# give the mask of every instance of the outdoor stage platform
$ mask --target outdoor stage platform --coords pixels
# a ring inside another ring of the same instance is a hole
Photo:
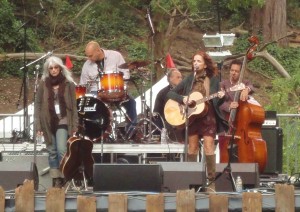
[[[177,200],[176,195],[177,190],[195,189],[195,211],[208,211],[210,206],[209,199],[209,193],[204,192],[202,188],[205,187],[206,177],[205,165],[201,162],[183,162],[184,156],[184,144],[175,143],[165,144],[114,144],[106,143],[102,145],[97,143],[94,147],[92,151],[94,155],[99,155],[104,154],[109,155],[109,160],[104,163],[95,162],[94,167],[94,185],[89,187],[87,191],[80,191],[68,190],[65,197],[65,211],[77,211],[77,195],[92,196],[96,198],[97,211],[107,211],[109,206],[109,194],[125,194],[127,197],[127,207],[128,211],[145,211],[147,195],[151,195],[163,193],[164,197],[164,211],[176,211]],[[33,162],[35,154],[36,158],[37,171],[39,176],[39,185],[34,195],[35,203],[35,211],[45,211],[45,203],[47,195],[47,190],[51,185],[51,180],[48,172],[47,153],[44,144],[25,143],[2,143],[0,146],[1,157],[0,168],[0,179],[7,174],[3,165],[8,164],[9,171],[24,172],[29,172],[32,170],[27,170],[23,171],[19,166],[24,167],[23,164]],[[275,194],[275,184],[288,184],[286,176],[272,176],[262,179],[258,172],[258,168],[256,164],[241,164],[233,163],[231,166],[234,179],[238,174],[242,177],[245,189],[244,192],[251,192],[260,193],[262,198],[262,211],[275,211],[277,198]],[[228,211],[242,211],[242,194],[233,192],[229,175],[222,173],[227,164],[217,164],[217,174],[221,174],[216,183],[217,192],[215,194],[228,196]],[[15,211],[15,194],[13,188],[5,189],[5,211]],[[295,189],[294,197],[295,211],[300,211],[300,191]],[[160,154],[165,155],[172,154],[176,154],[176,161],[168,161],[167,157],[162,157],[151,160],[152,155]],[[120,155],[131,163],[130,158],[134,157],[134,164],[118,164],[116,155]],[[4,178],[12,180],[12,178],[21,174],[13,173],[8,177]]]

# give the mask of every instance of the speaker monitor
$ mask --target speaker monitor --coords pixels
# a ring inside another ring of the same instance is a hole
[[[36,164],[38,175],[38,190],[39,190],[43,191],[52,186],[52,181],[50,177],[49,171],[48,154],[47,152],[38,151],[37,153],[36,151]],[[13,151],[5,151],[1,153],[3,163],[7,163],[7,166],[11,166],[14,170],[19,170],[13,167],[17,167],[25,162],[34,162],[34,151],[15,152]]]
[[[22,185],[25,180],[25,179],[30,180],[34,180],[34,187],[36,191],[38,187],[38,175],[36,165],[32,162],[27,162],[25,161],[21,163],[15,162],[1,162],[0,165],[0,185],[1,185],[3,189],[7,191],[16,189],[19,185]]]
[[[244,189],[248,189],[257,188],[259,185],[259,177],[258,164],[256,163],[231,163],[230,166],[232,175],[235,181],[238,175],[239,176],[240,176],[243,182],[243,187]],[[215,182],[216,190],[216,191],[221,192],[234,191],[234,186],[233,188],[230,173],[224,171],[225,167],[229,164],[225,163],[218,163],[220,164],[216,164],[216,174],[217,178]]]
[[[262,138],[266,141],[267,149],[267,163],[264,172],[261,174],[275,174],[282,173],[282,168],[283,152],[283,135],[282,128],[276,127],[271,128],[263,127],[262,130]]]
[[[163,172],[163,191],[166,192],[175,192],[178,190],[182,190],[194,188],[197,190],[206,183],[206,175],[205,168],[203,164],[204,163],[194,162],[159,162],[156,164],[160,164],[162,168]]]
[[[96,191],[132,191],[140,191],[161,192],[162,186],[162,173],[161,166],[156,164],[94,164],[94,172],[93,179],[94,183],[93,190]]]

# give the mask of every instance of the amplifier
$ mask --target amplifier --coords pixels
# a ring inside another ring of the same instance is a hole
[[[264,171],[263,174],[277,174],[282,173],[282,169],[283,161],[282,163],[283,157],[283,133],[282,128],[278,127],[268,128],[270,127],[263,127],[261,132],[262,134],[262,138],[266,141],[267,149],[267,163]]]

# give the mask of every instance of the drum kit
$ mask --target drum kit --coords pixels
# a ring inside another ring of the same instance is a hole
[[[131,130],[126,132],[127,131],[123,129],[126,124],[123,122],[128,121],[132,123],[126,112],[123,109],[121,104],[128,101],[127,86],[128,80],[123,80],[123,72],[114,72],[110,73],[104,73],[100,75],[100,79],[88,81],[87,85],[76,85],[76,91],[77,105],[79,120],[79,131],[80,135],[95,142],[118,143],[124,143],[128,142],[141,143],[148,138],[149,130],[147,132],[147,125],[151,124],[152,132],[156,130],[160,131],[159,127],[149,119],[149,108],[146,104],[145,97],[145,82],[146,78],[143,76],[138,78],[144,80],[141,84],[142,89],[138,89],[137,83],[133,82],[137,89],[141,95],[142,106],[141,111],[142,117],[137,121],[137,125]],[[138,75],[140,70],[151,63],[147,61],[132,61],[134,62],[121,64],[118,68],[123,69],[128,69],[131,71],[137,70]],[[96,95],[91,94],[90,90],[91,84],[94,84],[97,83],[98,90]]]

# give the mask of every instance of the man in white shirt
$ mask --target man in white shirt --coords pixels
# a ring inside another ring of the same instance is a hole
[[[123,56],[119,52],[111,50],[106,50],[101,48],[99,44],[95,41],[91,41],[86,45],[85,52],[88,59],[84,64],[82,70],[80,81],[80,85],[84,85],[88,86],[88,92],[97,95],[100,86],[98,86],[101,81],[100,77],[106,74],[113,73],[117,74],[119,73],[122,78],[126,80],[130,79],[130,74],[129,69],[120,69],[119,66],[125,63]],[[120,105],[124,107],[129,118],[129,124],[127,124],[127,131],[135,126],[137,117],[136,106],[136,102],[131,96],[126,94],[127,99]],[[110,98],[109,93],[106,97]],[[122,95],[122,90],[120,90],[120,91]]]

